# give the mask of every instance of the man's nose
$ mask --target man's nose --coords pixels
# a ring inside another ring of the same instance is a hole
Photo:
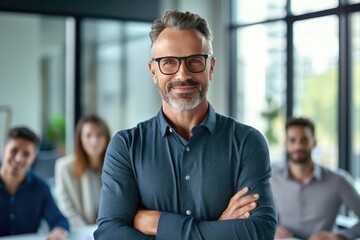
[[[178,72],[177,71],[177,75],[181,76],[180,80],[185,80],[191,77],[191,73],[187,68],[185,62],[185,60],[181,60],[181,61]]]
[[[296,145],[296,149],[301,150],[305,149],[304,148],[304,143],[303,143],[300,141],[296,142],[296,143],[295,147]]]
[[[14,158],[16,162],[20,162],[23,161],[24,158],[22,154],[21,153],[17,153],[15,156],[15,158]]]

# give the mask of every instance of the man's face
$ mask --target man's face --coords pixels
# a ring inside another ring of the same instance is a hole
[[[311,159],[311,150],[316,146],[316,140],[311,131],[310,127],[296,126],[291,126],[287,129],[286,138],[286,150],[288,155],[289,161],[300,164],[309,162]]]
[[[21,138],[13,138],[8,141],[3,148],[3,156],[2,167],[1,165],[2,170],[11,175],[15,177],[24,176],[30,167],[34,160],[36,155],[36,147],[34,143],[28,140]]]
[[[149,63],[149,67],[154,83],[157,85],[164,102],[179,110],[189,110],[194,108],[202,101],[206,99],[209,82],[212,78],[216,59],[211,57],[206,60],[206,67],[204,71],[199,73],[192,73],[187,69],[183,60],[177,73],[170,75],[164,75],[160,70],[157,62],[153,61]],[[199,31],[194,29],[188,30],[177,30],[169,28],[165,28],[161,33],[153,45],[152,52],[152,57],[155,58],[168,56],[183,57],[198,54],[208,54],[212,52],[208,42],[205,38]]]

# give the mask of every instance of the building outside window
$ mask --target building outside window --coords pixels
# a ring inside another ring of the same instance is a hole
[[[231,57],[233,82],[236,87],[232,97],[235,103],[231,113],[240,121],[255,127],[263,133],[269,143],[272,167],[276,168],[284,165],[286,157],[284,146],[284,126],[287,116],[303,116],[311,119],[316,123],[318,144],[314,152],[315,161],[332,169],[342,167],[349,171],[355,179],[357,188],[360,192],[360,23],[360,13],[359,0],[344,1],[278,0],[257,1],[251,0],[232,0],[231,27],[232,47],[236,49]]]

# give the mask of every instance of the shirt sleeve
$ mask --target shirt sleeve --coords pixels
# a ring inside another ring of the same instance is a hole
[[[242,150],[241,156],[242,166],[236,179],[237,185],[237,191],[248,185],[251,194],[257,193],[262,197],[257,201],[258,206],[251,214],[251,218],[222,221],[214,221],[196,220],[190,216],[185,216],[168,212],[162,212],[160,218],[156,236],[151,236],[143,234],[132,227],[132,222],[140,204],[140,200],[139,191],[137,185],[137,180],[134,174],[130,160],[128,143],[132,140],[118,134],[112,139],[107,150],[102,176],[103,183],[99,211],[99,216],[97,221],[98,227],[94,234],[95,239],[130,239],[134,240],[141,239],[177,240],[192,239],[215,240],[232,240],[236,239],[249,240],[254,240],[261,239],[268,240],[274,238],[276,227],[276,215],[269,180],[271,173],[267,144],[261,134],[256,131],[250,131],[253,132],[244,138],[242,145],[238,148]]]
[[[155,237],[143,234],[132,227],[134,217],[139,207],[140,198],[136,180],[132,168],[129,158],[129,151],[125,137],[120,137],[119,134],[112,138],[107,149],[102,174],[102,186],[97,223],[98,227],[94,234],[94,238],[98,240],[118,239],[119,240],[140,240],[155,239]]]
[[[58,208],[54,200],[50,191],[49,187],[46,186],[45,191],[46,196],[45,200],[44,209],[44,217],[48,224],[51,230],[56,227],[61,227],[67,230],[67,231],[71,231],[70,230],[69,224],[67,220],[62,214]]]
[[[257,130],[252,130],[245,136],[239,149],[242,149],[241,157],[242,167],[239,171],[237,186],[238,190],[248,185],[251,194],[257,193],[261,196],[257,202],[257,206],[255,210],[251,212],[251,216],[247,219],[241,219],[222,221],[197,221],[189,216],[184,216],[172,213],[162,212],[159,221],[157,234],[157,238],[162,240],[169,239],[175,240],[192,239],[217,240],[219,239],[226,240],[242,239],[243,240],[274,239],[277,224],[275,208],[269,180],[271,173],[268,148],[264,138]]]
[[[357,191],[353,185],[351,176],[346,172],[342,171],[341,174],[343,176],[341,179],[341,196],[343,200],[343,201],[357,216],[359,220],[360,214],[360,197]],[[344,236],[349,240],[354,239],[360,237],[360,222],[358,221],[355,225],[348,229],[346,229],[339,231],[339,235],[340,234]]]

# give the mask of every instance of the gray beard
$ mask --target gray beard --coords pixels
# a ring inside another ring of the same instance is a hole
[[[208,89],[208,84],[204,85],[205,89],[201,92],[195,98],[191,99],[187,98],[185,93],[184,96],[184,97],[179,99],[175,99],[168,95],[163,94],[160,89],[158,86],[158,88],[161,98],[168,104],[172,107],[178,110],[182,111],[191,110],[197,107],[205,97]]]
[[[172,107],[178,110],[184,111],[193,109],[199,105],[203,98],[200,95],[195,98],[190,100],[183,103],[182,99],[178,100],[174,99],[170,97],[165,96],[160,92],[162,99]]]

